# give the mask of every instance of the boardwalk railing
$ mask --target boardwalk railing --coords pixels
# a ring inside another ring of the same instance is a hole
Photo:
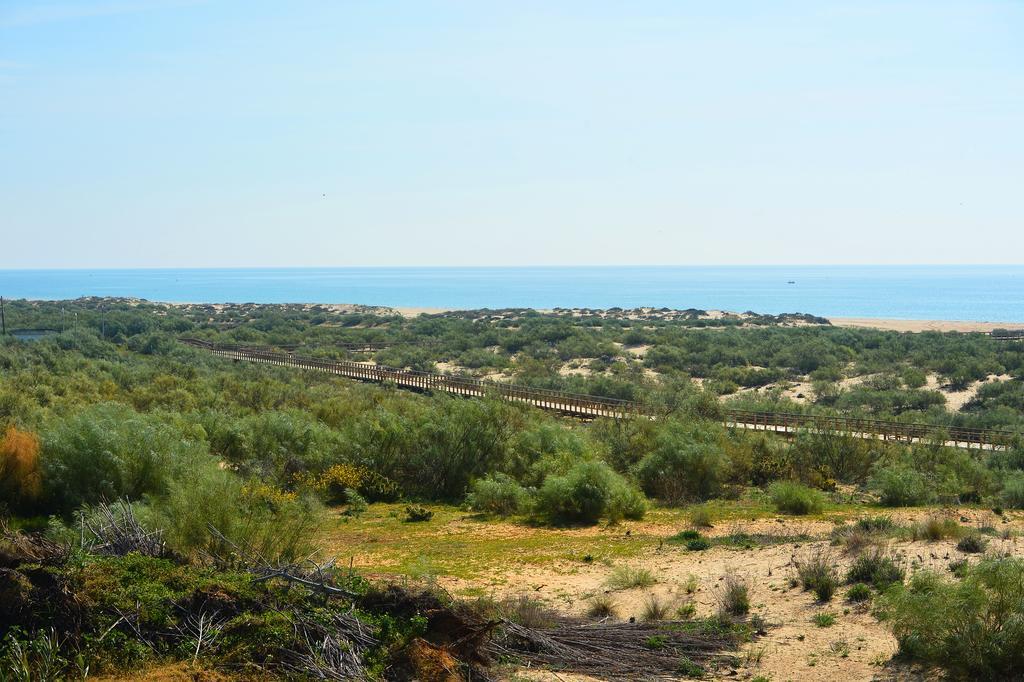
[[[583,418],[644,416],[657,417],[656,410],[638,402],[446,375],[347,361],[333,361],[239,345],[216,344],[196,339],[181,339],[185,343],[233,360],[294,367],[330,373],[365,381],[393,384],[400,387],[424,391],[438,391],[465,396],[493,396]],[[955,447],[1004,448],[1019,436],[1012,431],[952,427],[851,417],[725,409],[722,414],[725,426],[790,434],[806,431],[848,435],[853,437],[910,442],[938,441]]]
[[[1024,329],[996,329],[989,333],[990,337],[996,340],[1012,341],[1017,340],[1024,340]]]

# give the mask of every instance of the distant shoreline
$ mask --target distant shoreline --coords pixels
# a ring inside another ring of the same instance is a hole
[[[903,319],[827,317],[833,326],[855,328],[871,328],[888,331],[911,332],[937,331],[942,332],[960,332],[964,333],[975,332],[987,333],[995,329],[1006,328],[1011,329],[1024,328],[1024,324],[1009,322],[970,321],[956,320],[907,320]],[[407,319],[422,314],[437,314],[459,310],[455,308],[417,307],[390,307]],[[552,312],[549,310],[538,310],[538,312]]]
[[[833,326],[856,328],[871,328],[890,331],[911,332],[937,331],[942,332],[978,332],[987,333],[995,329],[1015,329],[1024,328],[1024,324],[1009,322],[947,321],[939,320],[914,320],[871,318],[844,318],[834,317],[829,319]]]

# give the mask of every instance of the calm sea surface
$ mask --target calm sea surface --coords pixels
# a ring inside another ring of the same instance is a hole
[[[717,309],[768,313],[801,312],[825,316],[1024,322],[1024,266],[853,266],[677,267],[376,268],[61,270],[0,270],[0,294],[6,298],[63,299],[84,296],[128,296],[168,302],[266,302],[355,303],[412,307],[467,308],[534,307],[655,307]]]

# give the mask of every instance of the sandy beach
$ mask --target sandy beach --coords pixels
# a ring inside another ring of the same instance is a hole
[[[869,318],[829,318],[832,325],[844,327],[873,328],[883,330],[906,332],[938,331],[943,332],[981,332],[986,333],[996,329],[1015,329],[1024,328],[1024,323],[1000,322],[922,320],[881,319]]]

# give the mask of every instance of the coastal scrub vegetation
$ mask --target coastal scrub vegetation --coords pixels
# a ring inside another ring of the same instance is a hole
[[[70,667],[130,668],[161,657],[185,656],[179,640],[129,646],[129,633],[188,627],[177,607],[214,594],[226,595],[218,647],[209,648],[211,664],[278,659],[276,646],[297,636],[295,613],[313,610],[320,625],[345,611],[316,612],[314,595],[300,605],[276,582],[254,582],[242,555],[276,566],[294,565],[315,554],[323,524],[359,515],[372,505],[401,504],[409,529],[437,523],[430,504],[460,505],[466,512],[548,527],[607,526],[644,517],[650,509],[746,496],[787,515],[820,515],[854,492],[883,507],[953,503],[1024,508],[1024,447],[969,452],[944,446],[940,439],[911,444],[810,432],[784,437],[729,428],[720,421],[720,405],[862,415],[951,425],[1014,428],[1024,425],[1022,347],[971,334],[906,334],[834,328],[811,316],[709,316],[702,311],[479,311],[412,318],[375,308],[316,306],[172,306],[125,300],[93,299],[59,303],[9,302],[8,327],[52,331],[0,340],[0,514],[9,527],[42,534],[40,541],[78,549],[45,569],[70,589],[102,604],[88,637],[113,629],[108,639],[56,640],[68,635],[38,609],[44,584],[18,567],[32,559],[1,561],[4,613],[0,623],[5,655],[59,645]],[[421,370],[444,371],[646,402],[658,408],[658,419],[572,421],[514,403],[407,392],[281,367],[230,362],[177,342],[181,336],[286,349],[316,357],[370,361]],[[1014,569],[992,569],[986,559],[957,583],[931,578],[900,591],[904,570],[886,555],[864,554],[846,580],[882,590],[903,651],[927,661],[940,655],[918,643],[922,629],[945,636],[923,610],[930,594],[971,596],[979,608],[963,617],[989,622]],[[330,575],[375,635],[360,655],[365,669],[377,675],[423,631],[413,609],[401,615],[366,596],[377,590],[345,570]],[[160,555],[108,554],[82,545],[83,527],[101,528],[114,502],[160,541]],[[799,580],[823,602],[831,599],[840,582],[834,566],[824,559],[806,564]],[[730,584],[723,613],[737,619],[749,609],[745,584]],[[1017,663],[980,633],[978,645],[993,648],[993,675]],[[131,615],[124,594],[146,591],[145,614]],[[946,396],[964,387],[975,390],[960,410],[949,410]],[[950,537],[953,531],[937,525],[912,530],[923,539]],[[712,525],[711,506],[693,513],[694,526]],[[275,608],[287,602],[299,609],[284,619]],[[693,552],[714,545],[697,533]],[[786,382],[807,387],[801,401]]]

